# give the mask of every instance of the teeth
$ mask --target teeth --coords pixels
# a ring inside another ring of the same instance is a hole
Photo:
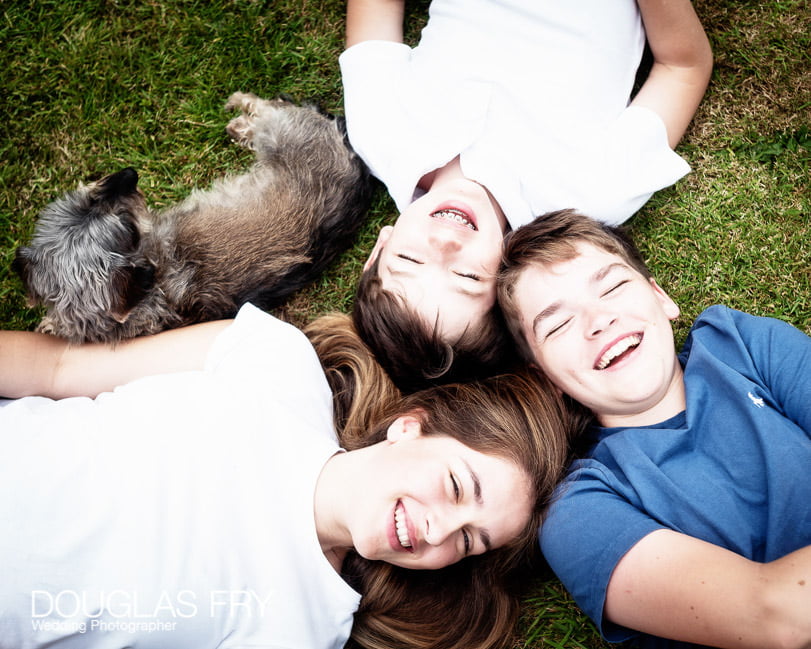
[[[396,530],[399,542],[405,548],[411,548],[412,546],[409,537],[407,527],[405,520],[405,513],[402,505],[399,503],[395,510],[395,518]]]
[[[435,212],[430,216],[437,218],[441,218],[461,224],[473,230],[477,229],[476,228],[463,212],[453,209],[446,209]]]
[[[596,366],[596,369],[600,370],[604,369],[615,359],[629,349],[640,344],[641,340],[641,336],[637,335],[631,335],[620,340],[613,346],[601,357]]]

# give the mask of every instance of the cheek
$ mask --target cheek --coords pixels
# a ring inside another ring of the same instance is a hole
[[[502,250],[502,241],[494,239],[487,239],[482,241],[478,257],[483,270],[487,273],[492,276],[496,275],[500,266]]]
[[[441,547],[433,547],[428,554],[426,554],[420,567],[424,569],[432,569],[430,570],[440,569],[457,562],[461,559],[452,540],[448,539]]]
[[[562,343],[557,341],[548,341],[542,345],[535,348],[535,357],[539,366],[554,383],[558,384],[561,379],[571,373],[572,369],[571,361],[574,350]]]

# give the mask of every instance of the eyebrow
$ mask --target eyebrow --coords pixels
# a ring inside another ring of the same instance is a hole
[[[481,481],[476,473],[466,460],[462,459],[470,475],[473,485],[474,499],[477,504],[484,505],[484,501],[482,495]],[[482,543],[487,551],[492,550],[492,545],[490,533],[487,529],[483,528],[479,530],[479,535]]]
[[[559,310],[562,305],[562,301],[556,301],[537,314],[533,320],[532,327],[533,334],[537,336],[537,327],[543,320],[554,315]]]
[[[599,269],[589,278],[588,283],[591,285],[598,283],[602,280],[614,270],[618,268],[621,269],[627,268],[626,264],[619,262],[614,262],[604,266]],[[550,305],[537,314],[533,320],[532,326],[532,330],[534,334],[541,321],[555,314],[562,307],[562,301],[558,300]]]
[[[607,265],[597,271],[590,279],[590,283],[594,283],[598,282],[603,279],[611,272],[616,269],[624,269],[628,268],[627,264],[619,262],[614,262]]]

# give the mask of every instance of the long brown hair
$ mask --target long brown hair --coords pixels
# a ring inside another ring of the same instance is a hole
[[[521,535],[508,545],[438,570],[408,570],[378,561],[369,561],[350,551],[343,567],[344,576],[363,596],[355,616],[351,643],[368,649],[421,648],[489,649],[508,645],[519,610],[519,595],[528,575],[527,565],[536,549],[536,534],[544,511],[569,459],[569,438],[578,431],[580,425],[545,379],[529,370],[468,383],[436,387],[401,398],[354,330],[347,316],[333,315],[315,321],[305,330],[311,338],[336,393],[336,421],[345,423],[339,434],[343,446],[350,450],[382,441],[391,422],[402,413],[413,413],[420,417],[423,434],[448,434],[476,451],[505,458],[522,468],[530,480],[535,498],[533,513]]]
[[[304,330],[316,350],[333,394],[333,406],[335,427],[344,448],[355,447],[359,441],[368,437],[369,432],[385,415],[392,404],[399,401],[400,393],[386,373],[375,360],[371,352],[357,334],[348,315],[336,312],[322,316],[311,322]]]

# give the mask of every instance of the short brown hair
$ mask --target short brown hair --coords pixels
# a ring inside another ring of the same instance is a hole
[[[435,385],[457,381],[472,380],[508,371],[517,366],[518,356],[497,302],[479,323],[470,325],[456,341],[443,340],[436,325],[427,327],[422,318],[396,295],[384,289],[378,273],[378,258],[363,274],[357,288],[352,316],[356,330],[372,351],[375,357],[401,391],[410,393]]]
[[[525,361],[532,363],[534,358],[522,331],[520,314],[514,293],[517,282],[524,269],[532,265],[546,266],[574,258],[577,254],[576,244],[584,242],[618,256],[648,279],[652,276],[636,246],[624,230],[603,224],[572,209],[566,209],[547,213],[538,217],[530,223],[508,234],[505,238],[501,269],[498,280],[498,300],[507,326],[513,337],[519,353]]]

